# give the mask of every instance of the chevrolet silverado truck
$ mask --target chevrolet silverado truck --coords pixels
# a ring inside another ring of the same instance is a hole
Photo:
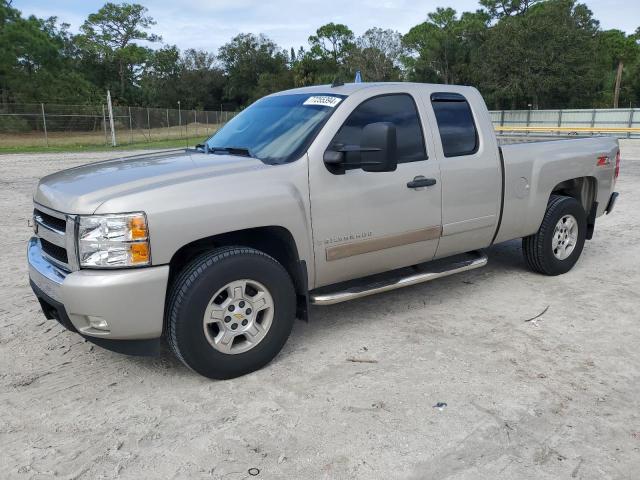
[[[596,218],[611,211],[618,195],[614,190],[621,159],[617,139],[602,137],[499,145],[481,94],[472,87],[402,83],[355,83],[302,88],[272,94],[252,104],[195,149],[141,155],[79,166],[44,177],[36,187],[33,216],[35,233],[28,246],[29,280],[45,315],[100,346],[127,354],[157,354],[163,337],[179,359],[196,372],[211,378],[231,378],[259,369],[275,357],[288,339],[295,318],[307,319],[310,305],[327,305],[411,285],[486,265],[487,258],[482,250],[496,243],[521,238],[525,262],[535,272],[554,276],[571,270],[581,254],[585,240],[593,236]]]

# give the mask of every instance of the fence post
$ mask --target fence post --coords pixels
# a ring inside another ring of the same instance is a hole
[[[208,115],[208,111],[205,111],[205,115],[206,135],[207,137],[209,133],[209,126]]]
[[[597,110],[595,109],[593,109],[591,118],[591,122],[590,127],[593,128],[595,127],[595,122]],[[591,132],[592,134],[595,132]]]
[[[179,122],[179,129],[180,137],[182,137],[181,120],[181,105],[179,100],[177,103],[178,104]]]
[[[43,103],[41,103],[42,116],[43,120],[43,127],[45,139],[45,143],[47,147],[49,146],[48,139],[47,127],[46,122],[45,112]]]
[[[503,127],[504,127],[505,110],[501,110],[500,122],[500,126]]]
[[[194,115],[195,133],[196,138],[198,135],[198,131],[197,114],[195,108],[194,111]]]
[[[112,141],[112,146],[115,147],[117,146],[113,114],[113,110],[110,92],[108,89],[107,94],[107,101],[109,117],[110,126]]]
[[[628,124],[628,128],[632,128],[633,124],[634,113],[634,109],[632,108],[630,108]],[[629,130],[627,133],[627,138],[631,138],[631,133]]]
[[[559,127],[560,128],[562,125],[562,121],[563,111],[561,108],[558,112],[558,120],[557,127]],[[562,133],[560,132],[562,131],[558,130],[556,134],[559,135]]]
[[[133,142],[133,138],[132,121],[131,112],[131,108],[129,105],[128,110],[129,119],[130,133],[130,144],[134,143]]]
[[[105,138],[105,146],[108,146],[108,139],[106,121],[106,117],[104,104],[102,104],[102,109],[103,123],[103,127]]]
[[[147,107],[147,114],[148,132],[148,142],[152,141],[151,140],[151,133],[150,120],[150,116],[149,107]]]
[[[527,130],[526,134],[528,137],[530,133],[528,129],[530,126],[531,108],[531,106],[530,105],[527,111],[526,124]]]
[[[171,137],[170,129],[169,116],[168,109],[166,109],[166,113],[167,127],[167,139],[170,139]]]

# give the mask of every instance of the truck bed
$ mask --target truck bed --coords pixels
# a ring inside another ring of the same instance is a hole
[[[498,144],[499,146],[526,143],[533,143],[548,142],[579,139],[586,138],[594,138],[590,136],[570,136],[566,135],[562,136],[540,135],[534,135],[530,136],[522,135],[497,135]]]
[[[536,232],[541,222],[551,193],[562,183],[575,179],[583,178],[587,180],[582,195],[585,202],[585,210],[589,213],[593,201],[598,201],[597,216],[603,214],[613,188],[614,175],[616,156],[619,150],[617,139],[603,136],[597,137],[543,139],[539,137],[525,137],[531,141],[501,142],[500,148],[504,173],[501,224],[494,243],[530,235]],[[600,157],[609,157],[605,165],[598,165]]]

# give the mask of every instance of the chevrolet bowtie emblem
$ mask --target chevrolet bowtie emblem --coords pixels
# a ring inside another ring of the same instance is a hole
[[[236,313],[232,315],[237,319],[240,320],[244,318],[243,314],[240,313]]]

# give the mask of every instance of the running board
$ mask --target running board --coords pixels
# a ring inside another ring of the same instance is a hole
[[[468,257],[453,262],[445,263],[441,260],[436,261],[369,277],[370,281],[365,278],[356,283],[352,281],[328,287],[323,287],[315,291],[310,292],[310,302],[315,305],[330,305],[400,288],[430,281],[458,273],[482,267],[487,264],[488,259],[485,253],[479,250],[464,254]],[[341,284],[345,288],[340,288]]]

